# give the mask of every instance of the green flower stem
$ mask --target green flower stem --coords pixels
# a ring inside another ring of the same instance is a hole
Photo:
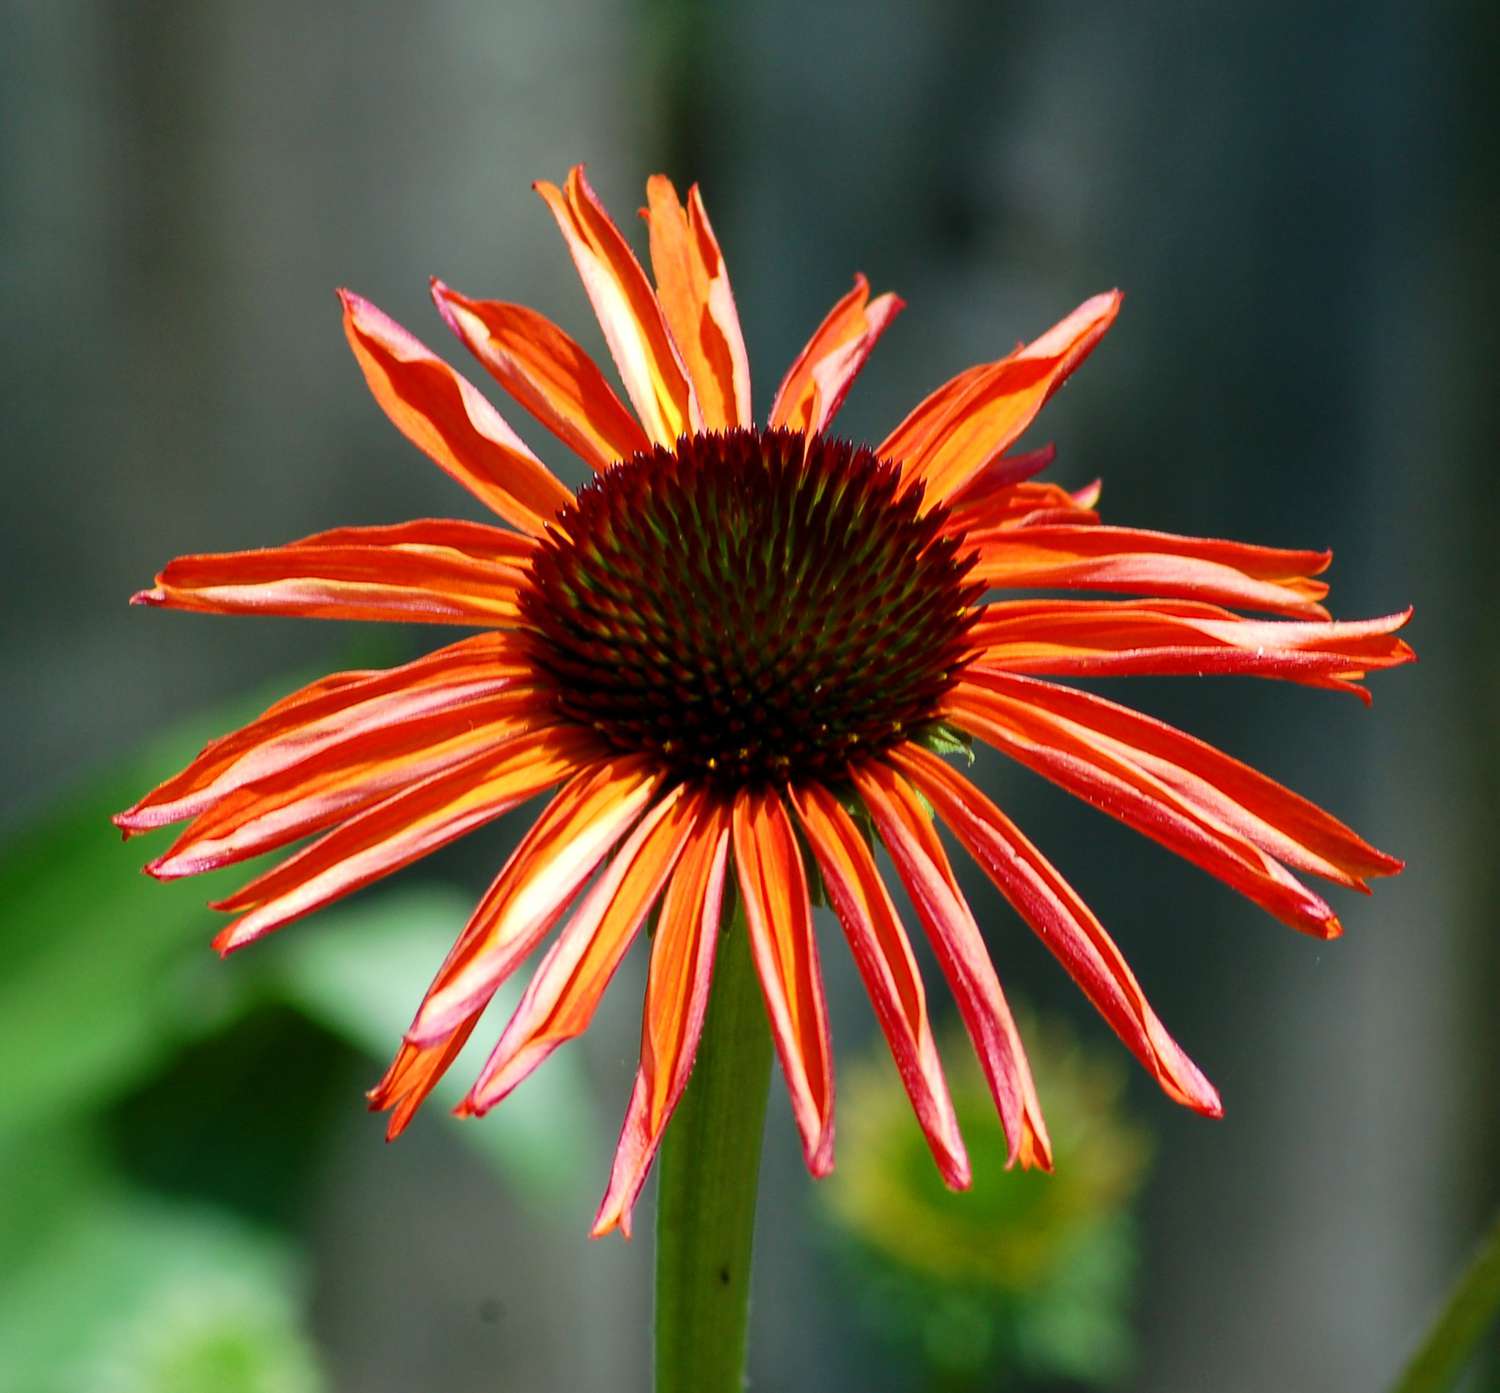
[[[691,1079],[668,1128],[659,1160],[655,1335],[655,1393],[739,1393],[743,1386],[753,1234],[763,1128],[772,1053],[769,1031],[740,901],[738,895],[721,931],[706,1022]]]
[[[1469,1265],[1449,1295],[1441,1311],[1395,1385],[1391,1393],[1437,1393],[1452,1386],[1481,1337],[1500,1312],[1500,1218],[1497,1218]]]

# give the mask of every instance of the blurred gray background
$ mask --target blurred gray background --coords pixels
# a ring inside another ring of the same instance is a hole
[[[1133,1387],[1158,1393],[1370,1390],[1388,1379],[1496,1198],[1497,580],[1494,386],[1496,11],[1484,5],[1147,3],[689,6],[666,0],[565,0],[549,5],[0,2],[0,322],[5,453],[0,558],[5,590],[1,832],[13,832],[118,751],[206,705],[370,651],[399,661],[437,636],[129,611],[124,600],[173,554],[266,544],[334,525],[471,513],[470,501],[396,436],[369,399],[339,332],[334,287],[363,292],[480,381],[429,307],[425,278],[538,307],[602,354],[569,258],[530,184],[580,161],[629,233],[649,172],[700,181],[729,262],[763,412],[787,361],[857,268],[910,302],[851,395],[840,430],[876,440],[919,396],[958,369],[1037,334],[1091,293],[1118,284],[1128,295],[1119,324],[1028,439],[1057,441],[1063,482],[1102,477],[1111,521],[1335,551],[1333,607],[1351,619],[1415,604],[1419,667],[1376,679],[1374,711],[1330,694],[1253,684],[1132,682],[1109,690],[1216,742],[1321,801],[1410,865],[1371,900],[1336,899],[1349,933],[1334,945],[1297,938],[1209,879],[992,756],[981,775],[1112,927],[1163,1017],[1224,1093],[1224,1122],[1194,1119],[1133,1077],[1131,1107],[1159,1137],[1136,1304],[1142,1347]],[[359,1104],[372,1062],[341,1065],[301,1224],[312,1245],[313,1325],[338,1389],[643,1390],[649,1349],[650,1207],[632,1244],[584,1238],[633,1069],[642,962],[634,958],[578,1053],[595,1087],[582,1190],[545,1218],[505,1191],[435,1122],[388,1149]],[[812,1203],[778,1080],[769,1125],[753,1330],[752,1385],[764,1390],[903,1386],[851,1323],[807,1219]],[[1030,1000],[1071,1012],[1093,1044],[1113,1043],[1054,966],[977,878],[969,883],[1005,979]],[[441,859],[441,876],[477,893],[525,819],[510,819]],[[847,956],[828,950],[839,1054],[872,1032]],[[532,435],[566,478],[573,463]]]

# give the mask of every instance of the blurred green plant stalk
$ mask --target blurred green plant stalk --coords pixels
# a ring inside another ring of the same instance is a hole
[[[765,1009],[750,951],[741,898],[731,892],[726,901],[704,1029],[690,1080],[665,1136],[659,1161],[654,1372],[656,1393],[738,1393],[744,1386],[754,1222],[772,1050]]]

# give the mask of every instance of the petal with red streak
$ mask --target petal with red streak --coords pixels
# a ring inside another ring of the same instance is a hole
[[[1351,691],[1367,702],[1370,695],[1355,683],[1369,671],[1387,669],[1415,660],[1411,648],[1393,635],[1410,619],[1410,611],[1359,622],[1250,620],[1223,608],[1194,602],[1091,601],[1036,600],[988,604],[968,636],[978,652],[974,667],[1047,676],[1186,675],[1230,674],[1256,676]]]
[[[617,1227],[629,1238],[633,1205],[648,1174],[667,1125],[688,1083],[706,1016],[720,925],[730,832],[723,811],[710,809],[698,823],[665,890],[652,950],[643,1016],[640,1064],[614,1158],[610,1182],[596,1215],[591,1236],[599,1237]]]
[[[527,532],[537,534],[571,498],[571,494],[532,453],[477,389],[428,350],[421,342],[367,300],[346,290],[340,291],[346,335],[373,395],[390,419],[408,439],[495,513]]]
[[[482,1115],[510,1094],[555,1048],[585,1031],[611,978],[630,947],[704,811],[706,795],[677,785],[645,814],[585,896],[537,970],[500,1039],[459,1110],[465,1114]]]
[[[1088,355],[1116,318],[1123,297],[1117,291],[1095,296],[1038,339],[1008,357],[953,380],[916,409],[876,452],[901,461],[904,471],[915,475],[924,485],[928,502],[945,501],[1000,455],[1021,435],[1047,400]]]
[[[1029,700],[995,687],[1003,683],[1000,674],[967,675],[946,698],[946,719],[1215,876],[1292,927],[1321,938],[1335,938],[1342,930],[1330,906],[1290,873],[1282,863],[1213,811],[1183,777],[1178,788],[1167,782],[1161,762],[1150,769],[1118,740],[1107,740]],[[1335,866],[1320,859],[1321,873],[1350,882]]]
[[[651,446],[644,431],[613,391],[592,358],[569,336],[540,313],[521,305],[495,301],[471,300],[434,279],[431,293],[444,320],[504,388],[541,423],[596,471]]]
[[[992,587],[1103,590],[1200,601],[1297,616],[1329,617],[1318,601],[1327,594],[1327,585],[1311,578],[1326,569],[1331,558],[1328,552],[1290,550],[1113,526],[1062,523],[1014,528],[989,528],[969,533],[965,539],[978,553],[970,578]]]
[[[651,440],[670,449],[680,435],[701,428],[701,416],[689,379],[658,302],[637,259],[584,177],[582,166],[573,167],[562,189],[543,180],[534,186],[549,207],[562,232],[636,413]]]
[[[713,430],[752,425],[752,408],[748,358],[723,256],[714,235],[697,185],[691,185],[685,210],[669,178],[658,173],[647,182],[648,206],[645,212],[649,230],[651,259],[658,301],[694,385],[705,428]]]
[[[838,411],[848,391],[886,327],[904,307],[904,301],[889,292],[869,301],[869,283],[863,275],[856,275],[853,289],[837,302],[790,367],[777,392],[769,418],[770,425],[813,434],[825,430]]]
[[[791,797],[836,914],[843,925],[857,965],[891,1049],[903,1083],[944,1180],[952,1189],[966,1189],[972,1180],[970,1167],[930,1026],[922,982],[909,941],[863,837],[838,800],[822,786],[811,784],[792,789]]]
[[[132,596],[131,603],[190,611],[337,619],[502,626],[514,623],[519,614],[515,596],[531,554],[530,540],[480,525],[432,521],[388,527],[338,529],[278,547],[176,558],[157,576],[155,587]]]
[[[243,728],[210,743],[187,768],[165,781],[113,820],[128,836],[197,816],[232,792],[251,783],[278,777],[294,766],[322,757],[345,742],[368,737],[389,727],[434,717],[525,683],[532,666],[506,633],[489,632],[476,635],[390,670],[335,673],[290,694]]]
[[[1020,916],[1041,938],[1120,1037],[1172,1098],[1210,1116],[1220,1116],[1222,1111],[1217,1092],[1161,1025],[1117,946],[1078,895],[1003,813],[960,773],[920,746],[907,745],[891,751],[890,759],[914,783]]]
[[[926,930],[978,1054],[1007,1137],[1008,1163],[1051,1169],[1051,1148],[1022,1042],[982,938],[928,816],[908,784],[893,769],[876,760],[851,769],[856,788],[871,815]]]
[[[383,877],[495,818],[563,778],[587,755],[587,738],[564,726],[519,735],[482,754],[434,774],[354,816],[214,906],[227,911],[249,910],[214,938],[218,950],[225,954]]]
[[[809,1171],[820,1178],[833,1168],[834,1086],[826,1007],[805,871],[793,829],[779,796],[772,792],[741,791],[736,795],[732,817],[733,849],[739,886],[744,902],[750,947],[766,1002],[772,1033],[785,1076]]]
[[[406,1036],[415,1044],[428,1044],[454,1030],[469,1012],[484,1003],[545,935],[613,846],[639,819],[659,788],[661,777],[644,757],[629,755],[588,765],[553,801],[526,835],[481,901],[455,948],[436,976]]]

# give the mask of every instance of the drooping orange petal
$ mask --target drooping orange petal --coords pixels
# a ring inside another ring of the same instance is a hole
[[[1193,602],[1081,601],[1036,600],[987,605],[968,636],[978,652],[977,667],[1048,676],[1189,675],[1228,674],[1256,676],[1351,691],[1368,702],[1368,692],[1356,682],[1369,671],[1388,669],[1414,660],[1412,649],[1393,634],[1409,620],[1411,611],[1359,622],[1250,620],[1226,609]]]
[[[1102,525],[1050,524],[1020,528],[989,528],[970,533],[966,540],[977,548],[978,558],[970,574],[973,580],[993,587],[1100,590],[1202,601],[1295,616],[1329,617],[1318,601],[1328,593],[1327,585],[1311,578],[1326,569],[1332,557],[1328,552],[1289,550],[1221,540]]]
[[[430,520],[391,527],[343,528],[277,547],[175,558],[157,577],[154,588],[133,595],[130,603],[190,611],[358,620],[506,626],[517,619],[516,588],[523,582],[532,547],[529,539],[478,524]]]
[[[1296,868],[1362,890],[1364,877],[1396,874],[1403,863],[1378,851],[1326,811],[1216,748],[1161,721],[1088,692],[1021,676],[978,670],[965,679],[1011,710],[1024,706],[1070,742],[1075,737],[1166,785],[1181,802],[1234,830],[1259,849]]]
[[[1032,702],[990,688],[996,677],[987,673],[979,678],[964,677],[946,699],[943,715],[953,723],[1212,874],[1299,931],[1330,939],[1342,929],[1331,908],[1273,857],[1223,819],[1130,756],[1114,741],[1106,741]],[[1350,880],[1330,863],[1322,862],[1330,878]]]
[[[1167,1032],[1155,1014],[1119,949],[1074,890],[1004,814],[959,772],[922,747],[907,744],[890,751],[889,759],[911,780],[1026,923],[1037,933],[1116,1032],[1171,1098],[1210,1116],[1223,1114],[1217,1092]]]
[[[827,1014],[805,871],[790,821],[777,793],[742,791],[735,796],[732,815],[733,849],[739,886],[744,901],[751,951],[766,1001],[773,1039],[783,1068],[809,1171],[820,1178],[833,1168],[834,1088]]]
[[[647,219],[657,298],[694,385],[705,428],[712,430],[751,425],[753,416],[748,358],[725,264],[696,184],[690,188],[685,211],[670,180],[659,174],[649,178]]]
[[[1008,1163],[1051,1169],[1051,1148],[1024,1049],[986,947],[928,816],[908,784],[895,770],[876,759],[851,769],[856,788],[875,823],[928,934],[938,960],[954,994],[985,1073],[1007,1137]]]
[[[507,391],[540,422],[596,471],[651,446],[644,431],[613,391],[592,358],[560,328],[538,312],[519,304],[468,299],[434,278],[431,293],[445,321]]]
[[[599,1237],[617,1227],[629,1238],[633,1205],[650,1169],[666,1127],[689,1080],[706,1015],[719,930],[729,844],[728,820],[721,809],[709,808],[698,822],[664,893],[653,945],[643,1014],[641,1060],[616,1151],[610,1181],[595,1218],[591,1236]]]
[[[706,794],[677,785],[644,815],[589,891],[538,968],[506,1028],[461,1107],[464,1114],[481,1115],[500,1102],[559,1045],[585,1031],[608,984],[665,884],[706,807]]]
[[[398,869],[495,818],[563,778],[585,758],[590,748],[587,736],[569,727],[556,726],[510,738],[494,749],[436,773],[352,817],[214,906],[227,911],[249,910],[215,937],[215,947],[226,954]]]
[[[144,868],[154,877],[165,880],[203,873],[237,863],[285,845],[345,819],[438,772],[478,756],[527,731],[556,723],[556,715],[532,691],[515,689],[396,725],[388,724],[374,734],[341,741],[324,754],[226,794],[196,818],[167,851]]]
[[[417,1046],[404,1039],[394,1060],[381,1080],[367,1095],[371,1111],[391,1110],[392,1114],[387,1126],[386,1139],[393,1142],[404,1131],[422,1104],[462,1050],[488,1003],[487,999],[483,1006],[476,1009],[450,1034],[429,1045]]]
[[[670,448],[680,435],[702,428],[701,415],[692,387],[655,295],[633,252],[589,185],[580,166],[572,168],[562,190],[544,180],[533,185],[552,212],[565,239],[631,401],[651,441]]]
[[[406,1035],[413,1044],[424,1045],[446,1036],[475,1008],[485,1002],[550,929],[607,853],[640,817],[660,787],[661,777],[644,756],[619,756],[588,765],[561,791],[531,828],[481,900],[457,944],[435,978]]]
[[[524,531],[537,535],[572,495],[533,454],[476,388],[433,354],[412,335],[368,301],[350,291],[341,290],[346,335],[373,395],[388,417],[407,438],[490,509]]]
[[[814,434],[827,429],[878,339],[906,303],[890,292],[869,300],[869,281],[861,274],[856,276],[852,290],[837,302],[790,367],[777,392],[769,418],[769,425]]]
[[[882,457],[900,460],[904,472],[923,482],[929,503],[945,501],[1000,455],[1020,436],[1048,399],[1097,344],[1117,316],[1122,298],[1118,291],[1095,296],[1038,339],[1008,357],[951,381],[921,404],[875,452]]]
[[[844,927],[852,951],[916,1115],[946,1183],[955,1190],[969,1187],[971,1170],[930,1027],[922,982],[912,950],[895,908],[859,830],[835,797],[820,785],[808,784],[791,789],[792,801],[817,862],[832,905]]]
[[[187,768],[167,780],[112,820],[129,836],[197,816],[235,790],[253,782],[275,778],[294,766],[319,758],[344,743],[428,717],[438,717],[469,702],[491,697],[527,680],[532,666],[506,633],[486,631],[389,670],[334,673],[296,691],[239,730],[211,742]]]

